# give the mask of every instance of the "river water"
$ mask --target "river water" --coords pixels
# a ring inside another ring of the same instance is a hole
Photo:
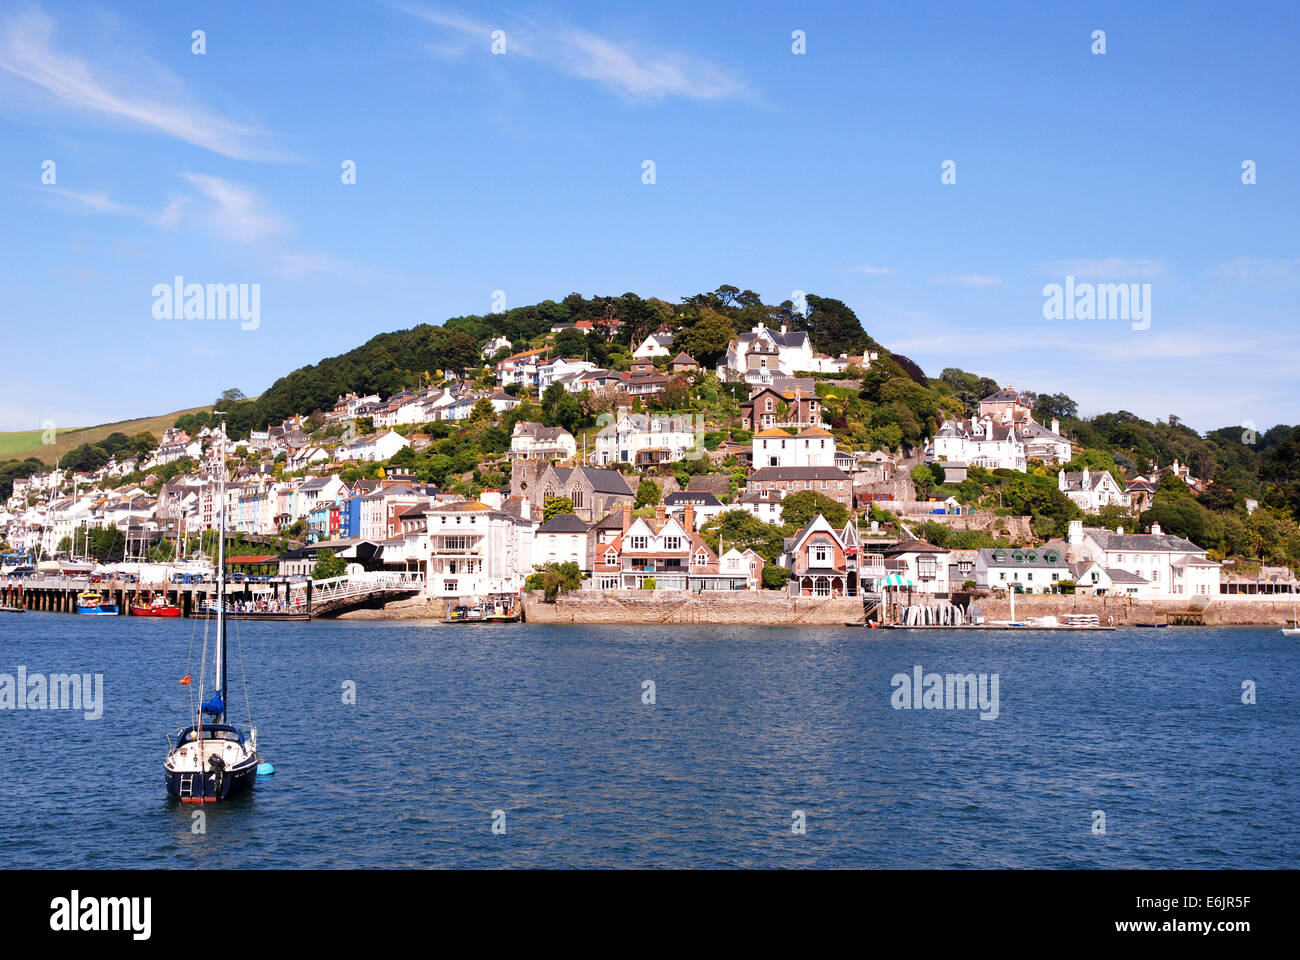
[[[163,781],[164,735],[180,728],[195,688],[177,682],[199,666],[186,655],[203,640],[203,623],[29,613],[0,616],[0,674],[102,674],[102,717],[88,720],[83,710],[0,709],[0,860],[6,867],[1211,867],[1295,867],[1300,860],[1300,800],[1296,786],[1300,734],[1299,645],[1272,628],[1129,629],[1096,633],[904,631],[783,627],[455,625],[394,621],[231,624],[231,718],[245,724],[240,654],[262,754],[277,768],[250,797],[204,807],[200,833],[194,807],[168,800]],[[893,677],[923,672],[984,675],[989,698],[997,676],[997,709],[902,709]],[[1253,682],[1256,703],[1242,703],[1246,681]]]

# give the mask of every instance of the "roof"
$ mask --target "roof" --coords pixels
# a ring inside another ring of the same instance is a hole
[[[541,525],[536,532],[541,533],[586,533],[589,529],[589,525],[574,514],[570,513],[561,513]]]
[[[1167,534],[1118,534],[1102,528],[1085,528],[1085,533],[1090,536],[1106,551],[1144,552],[1166,552],[1203,553],[1203,549],[1187,539]]]
[[[635,493],[629,486],[623,474],[615,470],[608,470],[585,466],[575,468],[582,472],[595,492],[631,496]],[[557,475],[560,469],[556,469]]]
[[[834,467],[765,467],[754,472],[749,478],[749,482],[758,482],[788,480],[850,480],[849,476],[843,471]]]
[[[907,553],[922,553],[945,554],[950,553],[947,549],[933,545],[918,539],[907,539],[887,548],[883,552],[885,556],[896,556]]]
[[[673,507],[689,503],[702,506],[722,506],[720,501],[712,492],[696,490],[697,491],[678,491],[670,494],[663,499],[664,507]]]
[[[1149,582],[1141,577],[1128,571],[1116,568],[1103,568],[1113,583],[1119,583],[1140,584],[1144,585]]]
[[[979,551],[980,559],[988,566],[1007,566],[1054,569],[1067,569],[1070,565],[1065,554],[1054,549],[1046,548],[1041,549],[1027,548],[986,548]]]
[[[687,363],[699,365],[696,360],[683,351],[676,356],[671,362],[672,364]]]
[[[763,438],[767,437],[774,438],[788,438],[794,435],[783,429],[775,427],[770,427],[753,434],[753,438]]]

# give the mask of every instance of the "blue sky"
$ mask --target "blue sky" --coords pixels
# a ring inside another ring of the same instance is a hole
[[[497,289],[511,306],[578,293],[680,297],[730,282],[777,303],[799,290],[845,300],[879,342],[914,359],[932,376],[953,365],[1031,390],[1070,393],[1085,414],[1125,408],[1153,419],[1175,414],[1196,428],[1300,421],[1295,359],[1300,338],[1300,144],[1295,111],[1294,4],[927,4],[579,3],[491,7],[359,0],[342,4],[5,3],[0,12],[0,262],[6,363],[0,429],[85,425],[204,404],[230,385],[253,395],[293,368],[354,347],[376,333],[488,310]],[[1083,282],[1151,283],[1151,328],[1135,331],[1127,320],[1045,321],[1043,287],[1070,275]],[[229,320],[154,320],[152,288],[180,274],[190,283],[260,283],[262,316],[256,331]],[[341,183],[341,163],[356,162],[356,184]],[[806,32],[806,54],[791,52],[793,30]],[[493,30],[505,31],[505,54],[491,53]],[[205,30],[206,53],[192,53],[193,30]],[[655,161],[655,184],[642,184],[642,161]],[[956,163],[956,183],[941,183],[942,163]],[[1254,161],[1257,183],[1242,184],[1244,160]],[[1097,29],[1105,30],[1106,54],[1090,52]],[[55,183],[41,183],[44,161],[55,161]]]

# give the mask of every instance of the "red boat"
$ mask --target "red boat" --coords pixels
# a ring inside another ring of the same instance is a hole
[[[133,600],[129,607],[131,616],[157,617],[180,617],[182,613],[181,608],[167,602],[163,596],[150,599],[146,597]]]

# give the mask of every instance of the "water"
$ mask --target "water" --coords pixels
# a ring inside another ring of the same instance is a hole
[[[1300,645],[1272,628],[1125,630],[1109,633],[965,633],[818,628],[449,626],[404,622],[232,623],[233,679],[239,632],[263,754],[277,767],[251,797],[205,807],[207,834],[192,833],[194,808],[167,799],[161,769],[166,733],[178,729],[188,701],[186,653],[196,623],[30,613],[0,616],[0,671],[103,673],[106,693],[103,719],[87,722],[79,712],[0,710],[0,861],[7,867],[1006,867],[1294,867],[1300,857],[1300,804],[1295,787],[1300,726],[1296,666]],[[929,671],[999,674],[1000,715],[987,721],[971,710],[893,710],[890,679],[917,664]],[[1242,705],[1241,683],[1254,679],[1259,703]],[[229,698],[237,722],[245,720],[238,680]],[[506,835],[491,833],[492,810],[506,812]],[[807,835],[790,832],[795,809],[806,814]],[[642,705],[642,682],[655,682],[657,704]],[[1106,834],[1092,833],[1094,810],[1106,813]],[[343,682],[356,683],[356,705],[343,704]]]

